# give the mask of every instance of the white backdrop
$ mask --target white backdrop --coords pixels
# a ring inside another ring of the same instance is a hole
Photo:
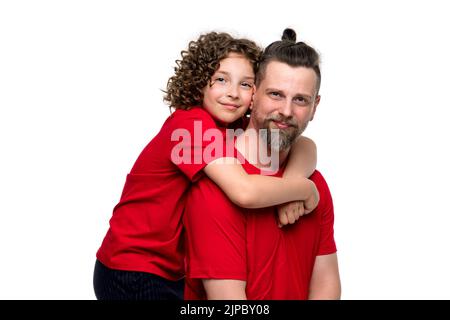
[[[449,92],[450,57],[448,12],[444,1],[235,1],[165,1],[158,3],[151,1],[0,1],[0,299],[93,299],[92,274],[96,252],[107,229],[112,210],[119,199],[126,176],[140,151],[157,132],[169,111],[162,101],[162,92],[181,50],[202,32],[215,30],[253,39],[263,46],[278,39],[286,26],[294,27],[299,38],[317,48],[322,56],[322,100],[314,120],[306,132],[318,144],[319,168],[327,179],[334,198],[336,219],[335,229],[344,299],[449,299],[450,275],[449,237],[450,217],[449,203],[450,159],[448,143],[450,113]]]

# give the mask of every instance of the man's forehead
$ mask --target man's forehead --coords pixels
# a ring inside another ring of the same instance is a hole
[[[287,90],[302,91],[297,93],[314,94],[317,78],[315,72],[312,68],[300,67],[293,67],[288,65],[288,64],[276,61],[271,61],[266,68],[264,77],[261,82],[261,87],[268,87],[281,90]]]

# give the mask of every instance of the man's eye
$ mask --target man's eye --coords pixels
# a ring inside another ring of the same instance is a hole
[[[277,92],[270,92],[269,95],[273,97],[280,97],[280,94]]]
[[[295,102],[298,104],[303,105],[307,105],[309,104],[309,100],[303,97],[297,97],[296,99],[295,97]]]

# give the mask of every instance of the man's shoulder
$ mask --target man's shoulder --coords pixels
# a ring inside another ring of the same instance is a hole
[[[311,176],[309,177],[311,180],[318,179],[324,179],[324,178],[320,171],[316,169],[315,169]]]
[[[320,185],[325,184],[323,185],[327,185],[327,183],[321,172],[316,169],[313,173],[309,178],[311,180],[315,183]]]
[[[331,194],[330,190],[326,181],[320,171],[316,170],[315,170],[309,179],[313,181],[315,184],[319,192],[321,201],[320,200],[319,207],[321,204],[325,204],[332,201]]]

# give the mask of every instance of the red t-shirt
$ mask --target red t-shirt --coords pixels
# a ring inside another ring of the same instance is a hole
[[[147,272],[155,274],[170,280],[178,280],[184,276],[184,238],[182,234],[182,214],[185,204],[185,198],[192,181],[196,181],[202,174],[202,170],[212,158],[206,159],[203,155],[205,150],[212,141],[201,138],[207,130],[217,128],[216,124],[209,114],[202,108],[197,107],[189,110],[176,110],[164,123],[160,131],[143,150],[127,177],[120,201],[115,207],[110,222],[110,227],[97,254],[97,258],[106,266],[113,269]],[[192,161],[183,161],[190,158]]]
[[[277,223],[277,214],[274,207],[259,209],[246,209],[240,208],[231,203],[223,192],[207,177],[203,178],[191,188],[186,205],[184,218],[187,240],[187,255],[186,259],[187,273],[185,292],[185,300],[207,298],[200,279],[234,279],[247,281],[246,293],[249,300],[270,299],[307,299],[310,279],[316,256],[334,253],[336,249],[333,232],[334,213],[331,195],[324,179],[316,170],[310,178],[314,181],[320,193],[320,202],[317,208],[308,215],[301,218],[296,224],[278,228]],[[248,174],[259,174],[260,170],[247,162],[242,165]]]

